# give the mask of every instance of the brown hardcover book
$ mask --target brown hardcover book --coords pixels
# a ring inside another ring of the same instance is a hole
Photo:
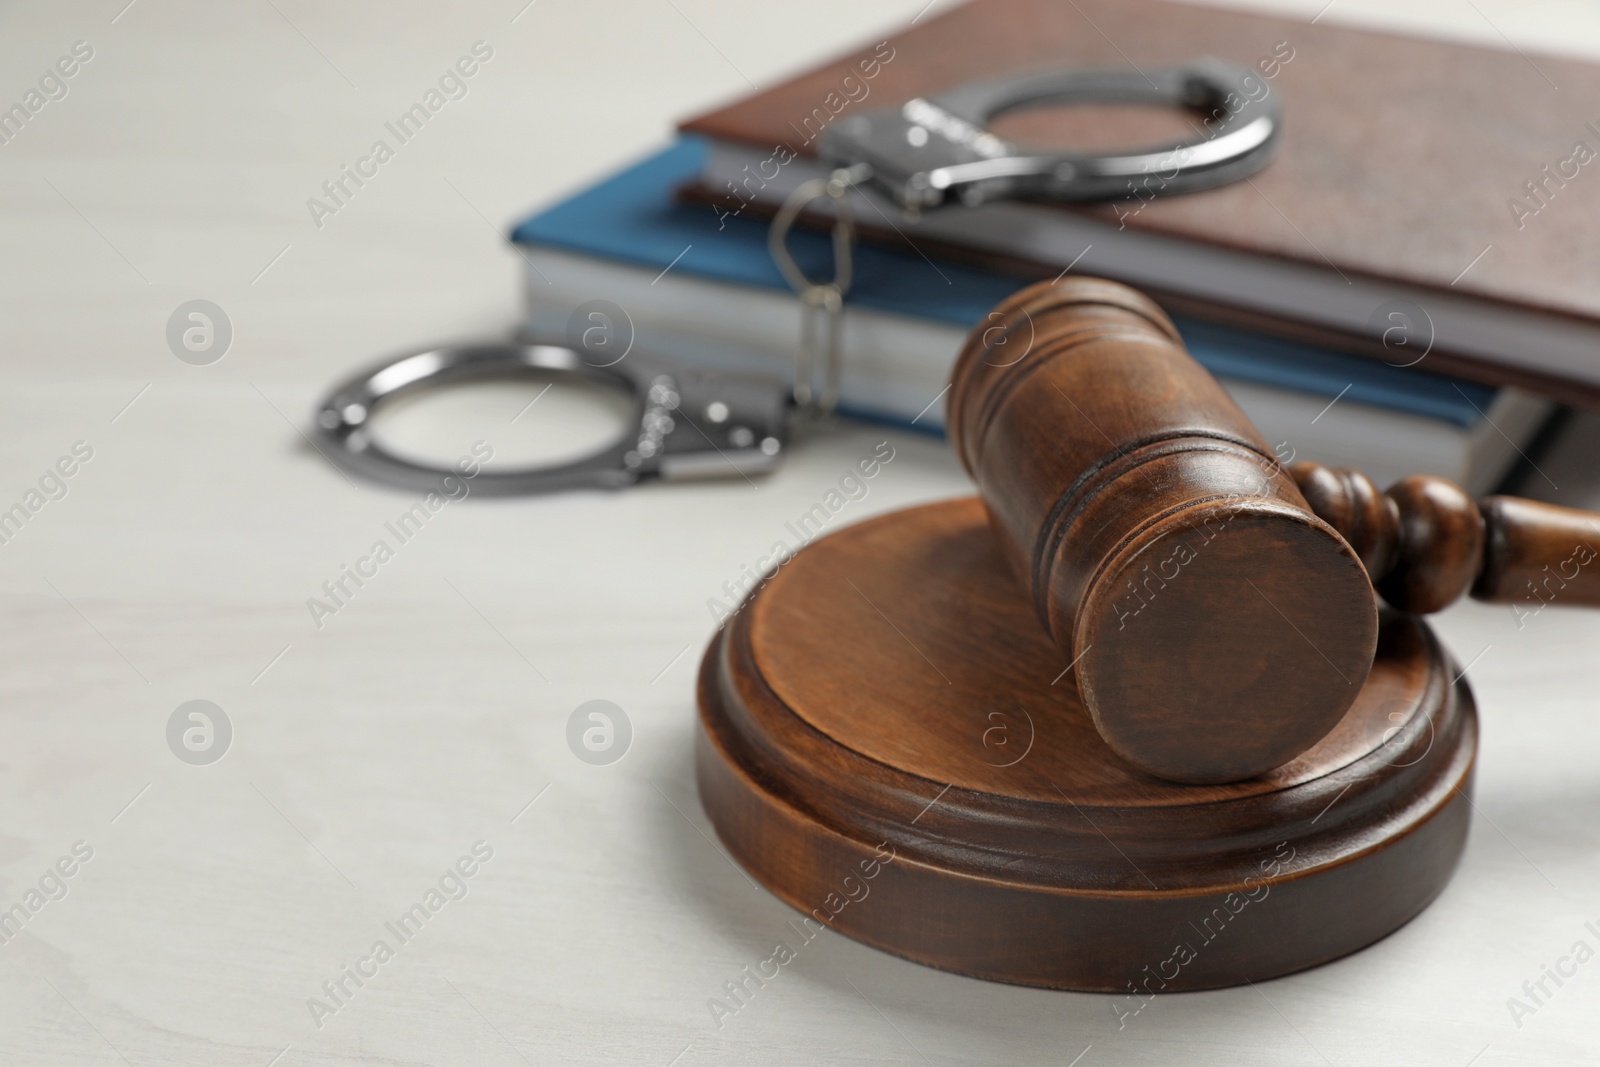
[[[872,236],[1037,274],[1073,268],[1139,285],[1175,308],[1410,364],[1423,355],[1438,370],[1600,406],[1600,65],[1151,0],[974,0],[781,84],[682,125],[713,140],[700,195],[720,198],[721,210],[765,214],[801,181],[822,172],[812,152],[822,126],[862,110],[891,107],[970,81],[1030,70],[1068,66],[1164,67],[1209,55],[1254,68],[1283,101],[1284,127],[1276,159],[1250,180],[1198,194],[1088,206],[1013,204],[942,208],[908,220],[881,199],[859,212]],[[1003,117],[996,131],[1017,140],[1099,148],[1161,141],[1185,130],[1175,116],[1111,108],[1055,108]]]

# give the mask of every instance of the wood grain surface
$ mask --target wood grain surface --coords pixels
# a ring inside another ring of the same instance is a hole
[[[838,931],[933,966],[1016,983],[1131,993],[1187,937],[1196,955],[1161,981],[1161,989],[1208,988],[1294,971],[1357,949],[1407,921],[1443,887],[1464,844],[1477,732],[1471,698],[1426,627],[1408,616],[1386,616],[1377,663],[1350,715],[1314,750],[1264,779],[1230,785],[1186,786],[1155,779],[1123,761],[1102,741],[1072,688],[1059,684],[1058,661],[1006,567],[980,501],[968,498],[886,515],[811,544],[766,583],[709,648],[701,668],[698,770],[702,802],[726,845],[747,869],[788,903]],[[878,863],[877,904],[839,907]],[[1209,928],[1234,916],[1223,940]]]
[[[1030,286],[1006,300],[969,336],[952,373],[948,423],[953,446],[978,485],[1004,553],[1066,661],[1076,664],[1076,684],[1102,735],[1123,757],[1157,775],[1184,782],[1236,781],[1260,774],[1302,752],[1333,728],[1350,706],[1372,661],[1378,623],[1372,586],[1357,556],[1334,529],[1313,513],[1273,452],[1215,379],[1189,356],[1165,314],[1149,298],[1115,282],[1077,277]]]
[[[1594,567],[1600,536],[1600,513],[1508,496],[1491,496],[1477,502],[1457,484],[1435,476],[1411,476],[1382,491],[1362,473],[1303,461],[1289,468],[1311,508],[1349,540],[1385,600],[1401,610],[1421,614],[1437,612],[1470,591],[1475,599],[1510,604],[1519,619],[1557,601],[1570,606],[1600,606],[1600,568]]]

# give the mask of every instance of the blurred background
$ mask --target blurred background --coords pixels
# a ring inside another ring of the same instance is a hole
[[[78,69],[0,154],[0,509],[23,500],[66,455],[80,460],[65,486],[0,546],[0,614],[7,636],[0,694],[0,910],[22,900],[82,842],[93,853],[0,949],[0,1057],[9,1062],[169,1064],[860,1063],[1551,1063],[1593,1058],[1600,970],[1582,971],[1534,1018],[1511,1024],[1504,1002],[1599,919],[1592,658],[1600,623],[1558,608],[1519,629],[1503,609],[1463,603],[1437,623],[1486,709],[1477,824],[1458,878],[1430,911],[1372,950],[1266,987],[1167,998],[1122,1030],[1104,998],[1001,987],[920,968],[829,934],[737,1017],[718,1027],[706,1001],[770,951],[791,913],[721,856],[694,792],[691,751],[695,665],[715,622],[706,606],[857,458],[890,439],[897,457],[849,519],[970,490],[941,439],[854,422],[804,444],[771,481],[451,505],[327,619],[308,609],[412,499],[348,481],[306,443],[314,403],[330,381],[358,365],[427,341],[506,334],[521,320],[524,264],[504,236],[514,222],[670,141],[677,121],[762,88],[946,6],[864,0],[753,5],[696,0],[381,3],[77,1],[0,8],[0,102],[18,100],[69,54]],[[1232,6],[1514,50],[1600,60],[1600,7],[1576,2],[1317,0]],[[460,57],[481,59],[466,88],[331,216],[306,205]],[[1600,507],[1600,419],[1577,414],[1520,491],[1561,503]],[[493,853],[451,902],[368,983],[326,993],[404,911],[482,843]],[[565,733],[573,709],[599,698],[626,710],[632,748],[608,767],[575,759]],[[223,309],[231,336],[224,358],[201,366],[173,358],[168,319],[194,299]],[[229,735],[214,765],[196,766],[170,741],[172,716],[193,699],[223,711]],[[525,394],[465,401],[448,418],[513,420]],[[416,439],[453,456],[457,438],[429,422]]]

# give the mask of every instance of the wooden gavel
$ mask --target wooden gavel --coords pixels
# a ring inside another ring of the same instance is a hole
[[[1289,761],[1327,734],[1351,706],[1372,665],[1378,630],[1377,591],[1393,608],[1412,613],[1436,612],[1463,595],[1535,609],[1549,602],[1600,605],[1600,566],[1592,567],[1600,539],[1600,515],[1509,497],[1475,500],[1454,482],[1431,476],[1410,477],[1383,491],[1362,474],[1302,462],[1286,468],[1216,380],[1189,356],[1169,318],[1147,297],[1114,282],[1079,278],[1033,286],[1006,300],[967,341],[952,375],[949,426],[955,450],[979,487],[1003,550],[1067,663],[1100,733],[1117,753],[1148,772],[1176,782],[1215,783],[1249,778]]]

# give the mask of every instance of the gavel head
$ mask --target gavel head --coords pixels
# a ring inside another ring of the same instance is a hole
[[[1353,703],[1371,667],[1377,638],[1377,602],[1367,571],[1343,537],[1311,511],[1277,456],[1217,382],[1188,355],[1172,323],[1152,301],[1128,287],[1096,279],[1077,278],[1029,287],[1004,302],[968,338],[953,373],[948,419],[953,446],[980,489],[1001,546],[1063,656],[1102,737],[1126,760],[1166,780],[1201,783],[1241,780],[1283,764],[1327,734]]]

